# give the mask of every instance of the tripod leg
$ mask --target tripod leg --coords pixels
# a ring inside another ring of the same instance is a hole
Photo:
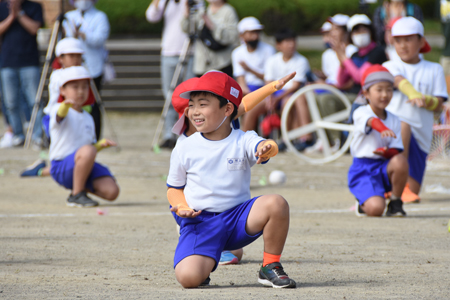
[[[158,143],[165,121],[171,102],[172,95],[173,91],[177,85],[181,74],[187,62],[188,53],[192,43],[192,40],[189,38],[184,42],[182,51],[178,62],[171,82],[170,87],[166,96],[164,105],[152,143],[152,147],[154,152],[158,152],[159,150]]]
[[[102,115],[106,124],[110,131],[112,139],[116,142],[117,146],[115,150],[120,151],[120,146],[116,133],[108,116],[105,109],[99,93],[93,80],[91,78],[90,82],[90,86],[93,92],[96,101],[100,109]]]
[[[26,138],[24,145],[24,149],[28,149],[30,145],[32,135],[36,121],[37,114],[42,101],[42,95],[45,82],[48,72],[51,60],[56,43],[58,33],[60,26],[60,22],[58,19],[55,23],[53,28],[49,46],[47,50],[45,62],[42,72],[38,88],[35,99],[35,104],[34,104],[29,126],[27,131]],[[38,124],[39,127],[42,124]]]

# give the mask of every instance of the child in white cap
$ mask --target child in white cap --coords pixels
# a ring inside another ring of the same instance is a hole
[[[403,202],[420,202],[419,194],[426,166],[426,159],[430,150],[433,132],[434,113],[440,110],[443,102],[448,98],[445,76],[441,65],[421,59],[420,54],[432,50],[424,37],[424,28],[420,21],[412,17],[405,17],[396,21],[391,30],[396,50],[401,60],[389,61],[383,64],[395,78],[395,86],[400,91],[395,93],[388,110],[399,117],[402,122],[402,134],[404,149],[404,155],[408,158],[409,166],[409,176],[407,185],[402,196]]]
[[[50,147],[51,173],[52,178],[61,185],[72,191],[67,200],[67,205],[74,207],[95,207],[99,203],[87,197],[87,191],[104,199],[112,201],[116,199],[119,193],[119,188],[110,172],[106,167],[95,162],[98,151],[116,144],[112,141],[105,139],[96,142],[93,117],[82,109],[88,98],[91,77],[86,68],[78,66],[63,69],[60,73],[60,94],[65,98],[62,103],[54,105],[50,112],[50,131],[51,143]]]
[[[387,69],[379,65],[374,65],[365,70],[361,81],[363,93],[369,104],[361,106],[354,111],[353,115],[355,130],[350,150],[353,157],[353,162],[348,173],[348,187],[357,200],[356,212],[357,216],[382,216],[386,206],[385,193],[393,190],[387,210],[386,216],[407,216],[402,207],[403,203],[400,198],[407,180],[408,166],[406,158],[402,155],[397,155],[404,150],[401,137],[400,120],[386,109],[392,97],[393,91],[394,78]]]

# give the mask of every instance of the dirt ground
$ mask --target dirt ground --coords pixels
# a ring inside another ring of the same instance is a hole
[[[60,187],[50,178],[19,178],[19,171],[39,157],[39,152],[20,149],[0,149],[0,298],[9,299],[293,299],[443,299],[450,297],[450,234],[447,227],[450,217],[450,195],[422,193],[422,203],[406,205],[407,218],[357,218],[352,210],[354,199],[347,189],[347,171],[352,159],[348,155],[332,163],[319,166],[309,165],[288,153],[281,153],[267,165],[253,167],[252,195],[279,193],[288,200],[291,210],[290,231],[282,258],[282,262],[288,274],[297,281],[297,289],[285,290],[266,288],[257,283],[257,274],[262,258],[262,238],[245,248],[244,259],[239,265],[221,266],[211,275],[211,286],[197,289],[183,289],[176,281],[172,266],[177,237],[175,222],[168,211],[165,181],[169,165],[170,152],[153,153],[150,146],[158,119],[157,114],[143,113],[109,114],[122,147],[121,153],[109,148],[99,154],[98,161],[108,165],[121,187],[120,198],[111,204],[103,200],[99,208],[105,214],[99,215],[97,209],[79,209],[66,207],[65,200],[70,192]],[[440,163],[427,172],[425,186],[441,183],[443,187],[450,187],[450,163]],[[285,170],[288,179],[285,186],[260,185],[274,169]]]

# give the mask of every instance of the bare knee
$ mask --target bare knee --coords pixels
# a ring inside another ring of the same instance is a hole
[[[75,155],[75,161],[82,160],[86,160],[84,159],[91,160],[95,160],[95,159],[97,152],[96,148],[92,145],[87,145],[80,147],[77,151]]]
[[[116,200],[119,195],[120,191],[120,189],[117,184],[113,184],[115,185],[111,185],[105,193],[105,199],[111,201],[112,201]]]
[[[274,194],[275,195],[270,195],[268,196],[269,198],[266,204],[269,212],[279,215],[289,215],[289,205],[287,201],[280,195]]]
[[[199,286],[207,278],[201,278],[203,277],[199,275],[201,274],[193,274],[192,270],[186,269],[183,269],[179,270],[175,270],[175,273],[177,281],[181,284],[183,288],[195,288]]]
[[[385,201],[383,198],[379,197],[374,197],[370,198],[364,203],[362,207],[367,216],[370,216],[379,217],[383,215],[385,208]]]
[[[395,155],[395,156],[391,158],[389,163],[392,167],[393,170],[397,172],[408,172],[409,166],[408,161],[404,155]]]

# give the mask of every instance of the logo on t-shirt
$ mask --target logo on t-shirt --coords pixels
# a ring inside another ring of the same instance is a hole
[[[227,158],[227,166],[229,171],[246,170],[246,159],[244,158]]]
[[[230,92],[230,94],[236,98],[238,98],[239,94],[239,90],[235,89],[237,88],[231,87]]]

